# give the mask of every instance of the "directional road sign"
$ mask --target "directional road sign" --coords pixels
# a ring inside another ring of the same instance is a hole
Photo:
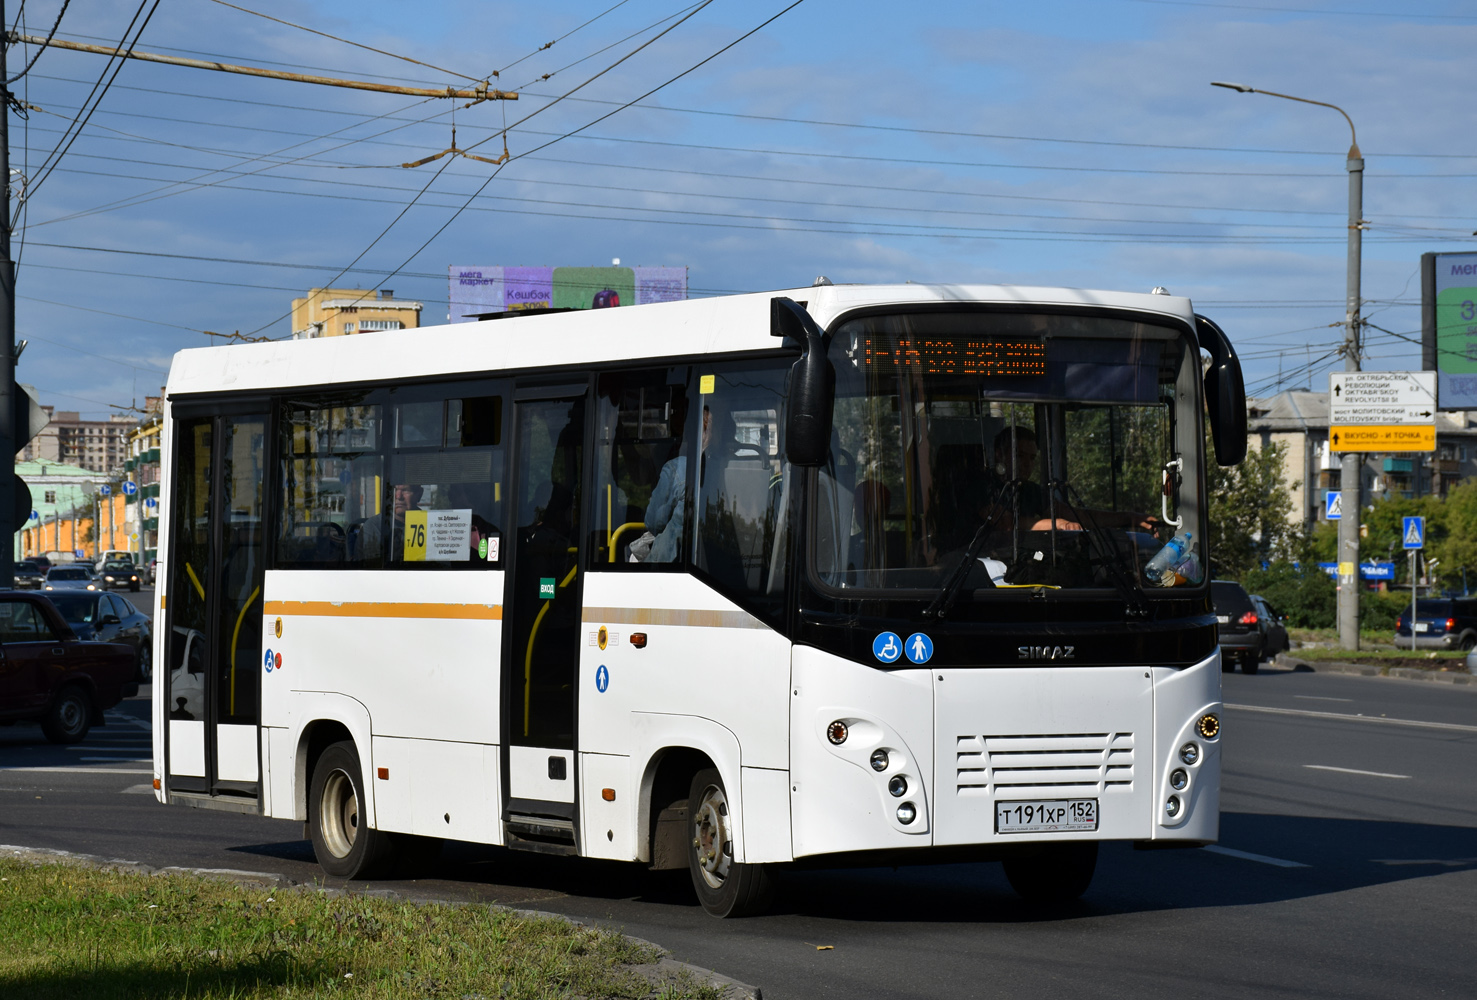
[[[1405,516],[1402,520],[1402,526],[1403,548],[1408,549],[1419,549],[1423,547],[1424,533],[1424,516]]]
[[[1364,372],[1335,372],[1330,374],[1329,413],[1330,426],[1365,425],[1433,425],[1436,411],[1436,373],[1423,371],[1391,372],[1368,371]]]
[[[1327,491],[1325,495],[1325,520],[1337,520],[1342,518],[1341,497],[1341,491]]]
[[[126,495],[132,496],[137,493],[138,489],[137,484],[131,481],[124,481],[122,484],[122,492]]]
[[[1353,425],[1331,426],[1329,434],[1330,449],[1334,452],[1430,452],[1435,450],[1436,438],[1434,425],[1407,425],[1378,426],[1368,425]]]

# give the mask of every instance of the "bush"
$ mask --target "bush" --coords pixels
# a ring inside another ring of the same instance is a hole
[[[1384,593],[1366,593],[1361,596],[1360,609],[1360,627],[1362,631],[1378,631],[1393,636],[1398,618],[1402,612],[1408,610],[1410,601],[1409,594],[1396,592]]]
[[[1242,581],[1246,589],[1265,598],[1276,611],[1285,617],[1288,625],[1299,628],[1327,628],[1335,626],[1337,611],[1337,590],[1333,579],[1315,564],[1305,563],[1300,567],[1282,559],[1263,569],[1249,570]]]

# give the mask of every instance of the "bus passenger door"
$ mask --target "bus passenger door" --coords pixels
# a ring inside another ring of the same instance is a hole
[[[248,808],[258,800],[260,781],[258,736],[260,684],[263,667],[262,628],[264,474],[267,417],[263,412],[191,417],[187,413],[176,423],[168,586],[165,609],[168,661],[166,683],[168,732],[165,740],[170,791],[233,797]]]
[[[514,522],[504,604],[503,680],[506,844],[559,853],[575,848],[575,714],[583,583],[578,575],[587,387],[580,385],[515,391],[513,464]]]

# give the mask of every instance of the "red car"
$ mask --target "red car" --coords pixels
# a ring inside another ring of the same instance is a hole
[[[0,725],[23,721],[39,721],[46,738],[56,744],[80,743],[92,725],[102,723],[103,712],[136,691],[137,652],[127,644],[81,641],[53,604],[40,594],[0,590]]]

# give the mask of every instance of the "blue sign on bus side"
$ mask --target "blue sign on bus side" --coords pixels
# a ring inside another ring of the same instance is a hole
[[[915,633],[906,640],[905,647],[906,654],[911,661],[918,664],[926,663],[933,654],[933,643],[928,636],[922,633]]]
[[[875,658],[884,663],[893,663],[902,655],[903,650],[902,641],[896,633],[889,631],[885,631],[875,636],[872,648]]]

